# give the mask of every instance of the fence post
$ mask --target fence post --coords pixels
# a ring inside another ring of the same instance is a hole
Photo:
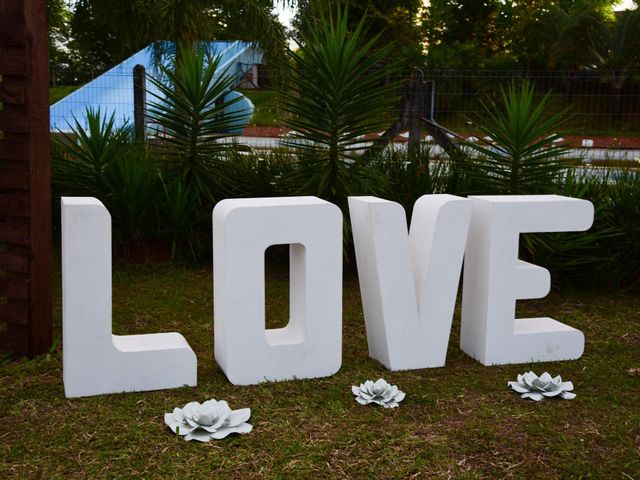
[[[424,108],[426,89],[424,83],[423,74],[419,69],[411,74],[409,85],[409,97],[410,99],[408,121],[409,134],[408,153],[410,158],[414,158],[420,151],[421,135],[421,118],[425,115]]]
[[[0,0],[0,97],[3,107],[0,114],[0,253],[0,349],[27,355],[34,355],[48,351],[52,342],[52,288],[50,155],[49,133],[47,4],[46,0]]]
[[[134,104],[134,118],[135,138],[136,142],[146,142],[146,78],[145,67],[139,64],[134,67],[133,74]]]

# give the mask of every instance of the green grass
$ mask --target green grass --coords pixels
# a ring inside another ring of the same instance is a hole
[[[347,274],[344,287],[344,337],[342,369],[334,377],[242,387],[231,385],[213,360],[211,270],[162,266],[115,268],[114,272],[113,306],[114,332],[122,334],[180,331],[198,354],[199,387],[143,393],[135,393],[67,400],[63,394],[60,347],[31,361],[10,359],[0,362],[0,479],[161,478],[635,478],[640,477],[640,329],[640,298],[622,293],[578,292],[553,293],[548,299],[521,303],[519,315],[550,315],[586,332],[586,354],[577,361],[529,365],[484,367],[459,351],[459,312],[455,320],[446,368],[390,372],[368,356],[362,311],[356,277]],[[207,444],[186,443],[172,435],[163,423],[163,414],[192,400],[227,399],[233,408],[252,407],[253,433]],[[538,403],[523,400],[507,389],[506,382],[528,369],[559,374],[575,383],[577,396],[574,401],[548,400]],[[408,393],[400,408],[392,410],[357,405],[351,393],[350,385],[382,376]],[[269,326],[282,325],[285,321],[288,287],[285,268],[268,268],[267,311]],[[56,281],[55,331],[60,334],[60,282]]]
[[[251,120],[251,124],[262,126],[280,126],[279,112],[277,104],[277,93],[273,90],[267,90],[241,89],[241,93],[248,97],[253,103],[256,109]]]
[[[72,86],[65,86],[49,87],[49,101],[50,105],[55,103],[67,96],[82,86],[83,85],[76,85]]]

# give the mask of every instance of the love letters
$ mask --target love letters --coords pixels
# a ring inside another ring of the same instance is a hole
[[[447,195],[424,195],[415,204],[409,231],[404,210],[399,204],[374,197],[350,197],[349,204],[370,355],[392,370],[431,368],[444,366],[462,264],[464,256],[461,349],[485,365],[576,359],[583,355],[584,337],[580,331],[550,318],[515,319],[516,299],[542,298],[550,289],[549,271],[518,259],[519,233],[536,232],[581,231],[590,228],[595,210],[589,201],[551,195],[529,196],[480,196],[464,198]],[[322,377],[336,373],[342,361],[342,213],[335,205],[314,197],[284,197],[280,198],[230,199],[219,202],[213,210],[214,346],[216,360],[232,383],[246,385],[269,381]],[[111,229],[109,213],[96,198],[62,198],[63,352],[64,393],[69,397],[170,388],[197,384],[197,359],[183,336],[178,333],[120,336],[111,334]],[[290,321],[285,328],[264,330],[264,251],[277,243],[290,245]]]

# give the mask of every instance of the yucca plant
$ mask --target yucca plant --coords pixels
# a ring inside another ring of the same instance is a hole
[[[109,117],[103,115],[100,109],[86,108],[86,127],[75,116],[73,123],[69,125],[71,133],[62,132],[58,135],[53,137],[52,164],[54,195],[58,196],[63,195],[90,196],[98,198],[106,205],[110,203],[112,192],[108,184],[108,179],[114,166],[120,157],[130,148],[132,139],[132,132],[129,126],[116,127],[114,113]]]
[[[414,203],[421,195],[442,193],[446,192],[451,172],[448,163],[437,161],[433,161],[428,148],[424,148],[419,151],[410,155],[406,149],[387,149],[379,154],[372,160],[371,167],[375,169],[386,179],[387,185],[384,198],[395,201],[403,205],[409,219],[410,218]]]
[[[160,80],[149,76],[149,80],[159,91],[148,104],[148,114],[152,128],[164,147],[162,151],[169,161],[169,172],[182,180],[194,193],[199,201],[212,200],[217,186],[225,181],[219,177],[222,172],[216,170],[216,165],[224,159],[222,155],[232,147],[230,130],[236,127],[246,112],[238,111],[231,113],[227,112],[228,107],[239,101],[240,97],[229,100],[224,99],[233,86],[236,79],[226,71],[220,71],[220,57],[208,57],[200,47],[193,50],[183,50],[178,60],[175,71],[163,66],[159,67],[163,73]]]
[[[210,212],[202,210],[197,201],[197,195],[193,187],[185,183],[183,179],[175,177],[167,181],[160,174],[160,183],[162,187],[162,196],[159,200],[158,217],[159,233],[161,238],[170,244],[171,260],[191,258],[195,261],[199,258],[202,248],[199,248],[199,233],[203,229],[199,229],[204,219],[210,216]]]
[[[114,228],[114,232],[119,243],[129,246],[141,245],[157,236],[154,221],[156,217],[157,199],[160,194],[158,169],[147,149],[136,144],[119,157],[107,175],[106,182],[111,193],[109,205]]]
[[[228,166],[231,175],[235,179],[231,196],[236,197],[271,197],[292,195],[291,178],[295,176],[300,165],[292,155],[286,152],[279,151],[254,153],[237,151],[230,152]]]
[[[293,150],[305,167],[299,177],[300,191],[314,194],[342,205],[348,195],[365,189],[363,184],[375,184],[375,180],[368,178],[371,172],[360,167],[361,159],[358,155],[365,135],[378,131],[386,127],[388,114],[394,104],[397,84],[386,82],[388,77],[392,77],[397,68],[387,58],[392,49],[392,44],[375,49],[379,34],[369,35],[365,28],[365,17],[360,21],[352,32],[348,31],[348,10],[339,8],[335,16],[324,16],[306,31],[296,52],[290,52],[291,68],[286,81],[286,88],[281,92],[282,109],[289,114],[284,123],[294,132],[283,144]]]
[[[527,194],[548,192],[554,188],[553,184],[563,173],[568,165],[566,160],[567,148],[554,142],[560,138],[558,130],[566,118],[566,112],[548,114],[549,93],[538,102],[534,102],[534,86],[525,80],[518,88],[513,82],[506,92],[502,90],[499,105],[490,99],[483,102],[484,111],[482,117],[473,126],[485,136],[491,137],[493,144],[465,143],[475,158],[467,159],[465,167],[466,172],[475,185],[474,191],[485,194]]]

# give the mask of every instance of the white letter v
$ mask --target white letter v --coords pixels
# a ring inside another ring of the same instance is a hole
[[[392,370],[404,370],[444,366],[471,212],[472,201],[462,198],[445,194],[422,196],[414,205],[410,233],[407,232],[406,216],[403,207],[397,203],[373,197],[349,197],[349,204],[370,357],[376,359]]]

